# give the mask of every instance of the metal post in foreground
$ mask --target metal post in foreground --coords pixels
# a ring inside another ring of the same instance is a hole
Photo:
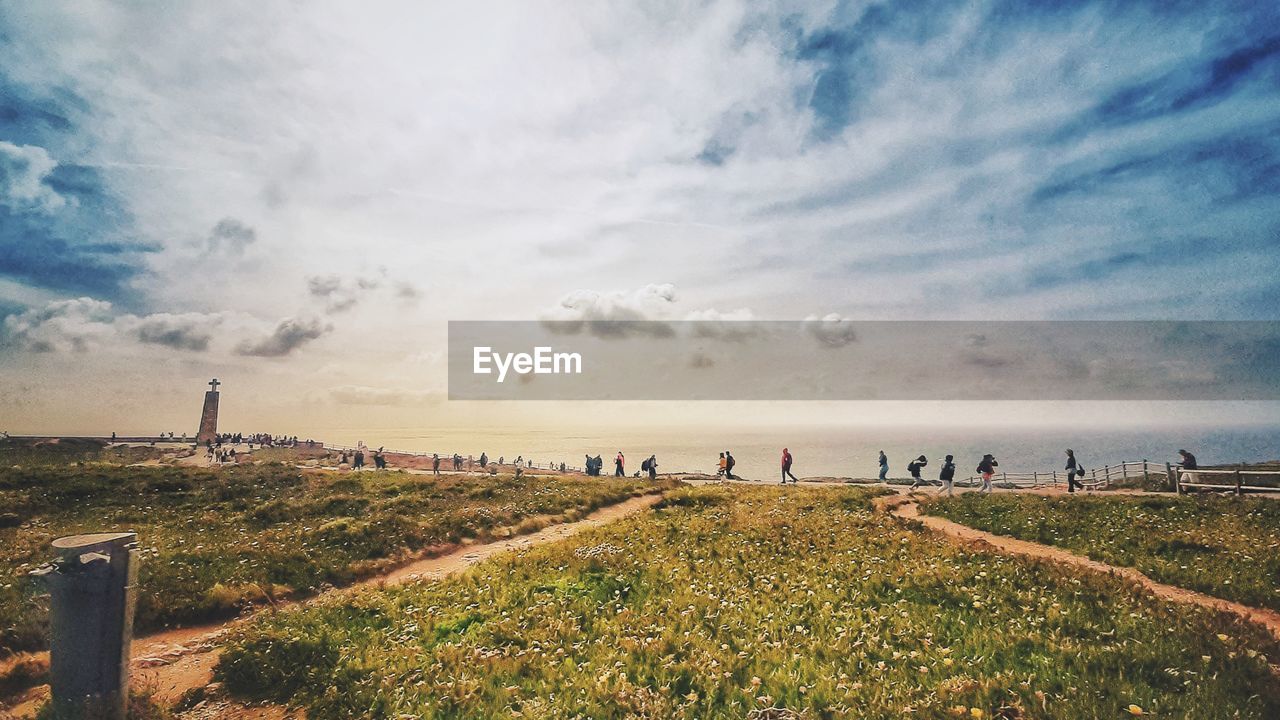
[[[53,563],[33,572],[51,591],[50,630],[50,682],[54,717],[78,720],[125,720],[129,680],[129,661],[135,605],[138,556],[136,532],[77,535],[59,538],[51,544],[59,556]]]

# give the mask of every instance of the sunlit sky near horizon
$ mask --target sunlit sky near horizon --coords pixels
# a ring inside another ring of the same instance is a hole
[[[1280,403],[1085,404],[806,403],[741,405],[728,415],[714,403],[450,403],[444,399],[446,321],[470,319],[957,319],[1280,319],[1280,4],[1249,2],[915,2],[709,3],[7,3],[0,11],[0,431],[47,433],[195,431],[200,394],[211,376],[224,381],[224,428],[313,434],[334,427],[567,426],[726,423],[1057,425],[1280,424]]]

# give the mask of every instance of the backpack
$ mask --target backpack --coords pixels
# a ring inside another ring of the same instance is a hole
[[[650,464],[649,460],[644,460],[641,465],[641,470],[646,472],[649,470],[649,466]]]

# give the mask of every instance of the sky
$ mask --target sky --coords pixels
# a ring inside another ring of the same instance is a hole
[[[460,403],[445,401],[448,320],[622,319],[1077,320],[1280,320],[1280,5],[1255,2],[909,2],[412,3],[9,3],[0,10],[0,430],[40,433],[195,431],[201,392],[211,376],[223,381],[223,428],[318,435],[341,428],[649,423],[724,421],[723,409],[705,404]],[[1086,407],[1003,405],[976,422],[1280,423],[1277,403],[1091,404]],[[971,404],[783,403],[733,418],[845,423],[975,422]]]

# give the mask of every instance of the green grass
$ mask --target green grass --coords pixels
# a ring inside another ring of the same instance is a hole
[[[1223,615],[1164,604],[1111,577],[959,548],[918,527],[869,510],[867,489],[706,488],[678,491],[658,509],[558,543],[490,561],[454,578],[391,589],[353,592],[256,620],[230,641],[215,672],[231,691],[250,698],[302,705],[310,718],[678,718],[1121,717],[1132,704],[1166,718],[1270,718],[1280,713],[1280,683],[1267,667],[1267,656],[1280,658],[1280,647],[1266,632]]]
[[[111,446],[105,441],[93,439],[69,438],[58,439],[0,438],[0,467],[62,465],[79,462],[127,464],[158,458],[165,452],[174,450],[143,446]]]
[[[40,649],[46,644],[47,599],[27,573],[51,558],[50,541],[59,536],[84,532],[135,530],[144,549],[136,623],[139,632],[223,618],[254,602],[316,591],[325,585],[342,585],[389,568],[421,549],[489,535],[524,522],[529,530],[536,516],[568,514],[572,517],[639,492],[647,483],[563,478],[441,476],[437,478],[396,472],[339,473],[301,470],[287,465],[269,464],[214,468],[84,465],[0,469],[0,517],[20,518],[19,526],[0,527],[0,651]]]
[[[923,505],[924,511],[982,530],[1066,548],[1110,564],[1134,567],[1155,580],[1254,606],[1280,610],[1280,503],[1274,500],[1210,496],[1156,497],[1110,496],[1105,495],[1056,497],[967,494]]]

